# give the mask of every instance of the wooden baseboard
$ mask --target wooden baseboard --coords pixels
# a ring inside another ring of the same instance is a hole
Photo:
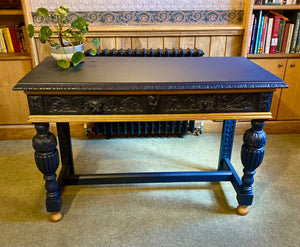
[[[264,131],[268,134],[300,134],[300,121],[274,121],[270,120],[265,122]],[[203,133],[218,133],[222,131],[222,121],[204,121]],[[245,131],[251,127],[251,125],[250,121],[240,121],[238,122],[237,122],[235,134],[240,135],[244,133]]]
[[[36,133],[34,126],[30,124],[24,125],[0,125],[0,140],[14,140],[31,139]],[[266,121],[264,129],[267,134],[300,134],[300,121]],[[203,133],[220,133],[222,130],[222,121],[216,121],[204,120]],[[76,137],[86,137],[84,123],[71,123],[70,126],[71,132],[71,136]],[[240,135],[244,133],[251,125],[249,121],[241,121],[237,123],[236,130],[235,134]],[[51,131],[57,136],[57,133],[55,124],[51,124]],[[196,124],[200,122],[201,121],[196,121]]]
[[[0,125],[0,140],[14,140],[31,139],[36,133],[34,126],[30,124],[26,124],[22,125]]]

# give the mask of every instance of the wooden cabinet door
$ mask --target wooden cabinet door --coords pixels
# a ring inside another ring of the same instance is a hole
[[[9,61],[0,61],[0,124],[21,124],[28,123],[27,121],[29,114],[29,110],[27,104],[27,99],[24,93],[17,91],[13,91],[12,89],[22,77],[26,74],[32,69],[30,60],[13,60]]]
[[[262,67],[282,79],[284,79],[285,71],[286,67],[287,59],[251,59],[251,61]],[[282,89],[277,89],[274,93],[271,107],[271,111],[274,119],[277,119],[278,112],[278,108]]]
[[[282,92],[279,106],[278,115],[278,120],[299,120],[300,118],[300,59],[288,59],[284,81],[288,84],[289,88],[287,89],[283,89]]]

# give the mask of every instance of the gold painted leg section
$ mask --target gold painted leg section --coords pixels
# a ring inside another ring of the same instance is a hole
[[[63,216],[61,212],[52,212],[50,216],[50,220],[53,222],[57,222],[61,220]]]
[[[242,216],[247,215],[248,211],[248,206],[240,205],[237,207],[237,213],[240,215],[244,215]]]

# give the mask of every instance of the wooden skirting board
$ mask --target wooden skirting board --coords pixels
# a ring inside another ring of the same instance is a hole
[[[0,140],[14,140],[31,139],[36,133],[34,126],[30,124],[26,125],[0,125]],[[266,121],[264,129],[267,134],[300,134],[300,121]],[[217,121],[205,120],[204,122],[203,133],[220,133],[222,130],[222,121]],[[74,123],[70,124],[71,128],[71,135],[74,137],[86,137],[84,126],[84,123]],[[250,128],[250,121],[238,121],[235,134],[239,135],[243,134],[246,130]],[[56,135],[57,133],[55,124],[51,124],[51,131]]]

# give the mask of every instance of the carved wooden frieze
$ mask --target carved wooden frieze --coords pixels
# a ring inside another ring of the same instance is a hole
[[[32,115],[43,114],[57,115],[80,114],[84,115],[93,114],[169,114],[192,113],[207,113],[230,112],[269,112],[273,93],[245,93],[243,94],[237,93],[235,94],[194,94],[172,95],[37,95],[28,95],[29,108]]]

